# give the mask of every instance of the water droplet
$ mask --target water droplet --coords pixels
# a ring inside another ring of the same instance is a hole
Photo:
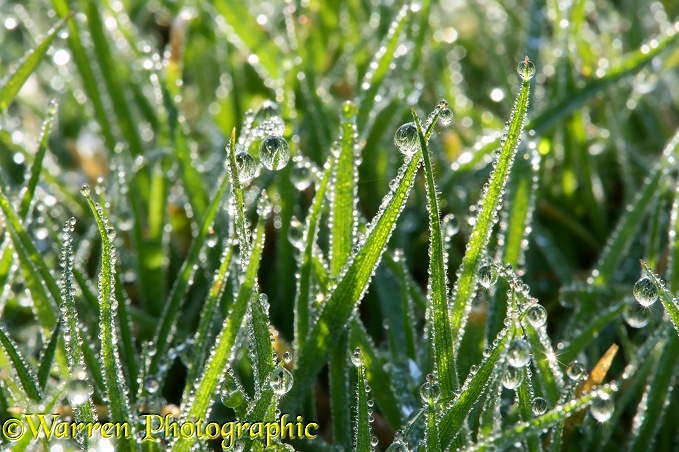
[[[454,114],[450,108],[444,108],[440,111],[439,116],[439,120],[442,125],[446,126],[452,123],[453,118]]]
[[[546,412],[548,408],[548,406],[547,401],[543,398],[541,397],[537,397],[532,400],[531,407],[532,411],[535,416],[540,416]]]
[[[651,310],[643,307],[636,304],[628,304],[623,311],[622,315],[624,320],[630,327],[635,328],[642,328],[646,326],[652,318],[652,314]]]
[[[404,443],[400,442],[393,442],[386,450],[386,452],[409,452],[409,451],[407,447]]]
[[[612,416],[614,409],[614,403],[610,395],[605,393],[601,393],[598,397],[595,398],[590,407],[590,412],[595,419],[600,422],[603,423],[609,420]]]
[[[208,228],[208,233],[206,237],[206,245],[211,248],[215,247],[217,245],[219,237],[213,227]]]
[[[514,367],[524,367],[528,362],[530,358],[530,349],[527,343],[522,339],[515,339],[510,346],[508,350],[508,356],[507,356],[509,364]]]
[[[443,217],[441,222],[443,231],[446,236],[450,237],[458,233],[460,229],[460,223],[457,217],[453,214],[448,214]]]
[[[312,173],[308,163],[302,162],[296,162],[290,173],[290,180],[293,185],[298,190],[302,191],[308,188],[311,184],[313,180]]]
[[[279,369],[275,370],[272,374],[270,384],[272,388],[277,395],[281,396],[288,393],[291,389],[293,385],[294,381],[293,377],[290,371],[283,367]]]
[[[643,277],[636,282],[633,288],[633,294],[638,303],[645,307],[652,306],[650,305],[654,304],[658,297],[658,293],[657,288],[653,282],[647,277]]]
[[[535,75],[536,71],[535,65],[526,57],[524,61],[520,62],[517,67],[517,73],[522,79],[526,81],[531,79]]]
[[[231,388],[233,389],[228,389],[222,392],[221,397],[222,402],[226,407],[233,408],[237,407],[242,404],[243,400],[243,396],[241,392],[236,388]]]
[[[158,380],[154,377],[150,376],[145,378],[144,384],[144,388],[149,394],[153,394],[157,393],[160,388],[160,385]]]
[[[394,138],[394,143],[401,153],[407,155],[411,155],[418,151],[420,146],[419,139],[416,126],[414,122],[409,122],[399,127],[396,132]]]
[[[372,436],[370,441],[372,446],[375,447],[378,445],[379,441],[377,437],[373,436]]]
[[[280,170],[286,166],[290,158],[290,149],[286,140],[282,137],[275,135],[271,135],[263,140],[260,146],[259,155],[261,163],[270,170]]]
[[[239,182],[245,182],[253,178],[256,172],[257,164],[255,160],[248,152],[244,151],[240,151],[235,155],[236,163],[238,171],[238,176]]]
[[[262,105],[259,110],[257,116],[263,120],[268,120],[277,117],[279,114],[279,108],[277,104],[270,100],[266,100]]]
[[[351,359],[353,364],[357,367],[361,365],[363,361],[361,352],[360,348],[357,347],[354,352]]]
[[[90,195],[91,190],[89,185],[87,184],[83,184],[81,187],[80,191],[82,195],[86,196],[84,197],[89,197]]]
[[[537,304],[532,306],[527,310],[526,315],[526,319],[530,325],[535,328],[539,328],[545,325],[547,318],[547,314],[546,309],[541,305]]]
[[[427,376],[427,380],[420,388],[420,395],[423,402],[428,404],[430,401],[436,402],[439,400],[441,393],[440,387],[433,376],[431,374]]]
[[[292,360],[292,356],[290,352],[286,351],[283,355],[283,362],[287,364],[289,364]]]
[[[568,365],[566,369],[566,373],[569,379],[573,381],[577,381],[581,379],[584,375],[586,371],[584,365],[577,361],[573,361]]]
[[[288,239],[293,246],[299,250],[303,250],[305,246],[304,240],[304,227],[295,216],[293,216],[290,223],[288,231]]]
[[[67,393],[70,400],[73,405],[82,405],[88,401],[90,396],[93,392],[93,387],[88,381],[88,376],[86,370],[80,367],[78,367],[73,370],[70,380],[67,385]]]
[[[113,241],[114,240],[116,236],[116,232],[115,228],[111,227],[107,227],[109,228],[106,228],[107,238],[108,236],[109,241]]]
[[[479,283],[485,288],[488,289],[496,283],[497,279],[497,273],[495,269],[489,264],[484,264],[479,267],[477,278]]]
[[[518,368],[509,366],[505,371],[502,378],[502,385],[506,388],[512,390],[517,389],[521,384],[523,380],[523,375],[524,373],[523,368]]]

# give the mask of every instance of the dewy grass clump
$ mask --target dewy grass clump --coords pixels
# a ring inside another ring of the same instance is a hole
[[[677,51],[679,9],[667,2],[648,5],[582,2],[577,5],[416,3],[399,8],[358,2],[219,2],[182,8],[172,3],[36,1],[26,5],[1,3],[4,78],[0,84],[0,450],[286,451],[609,450],[676,450],[679,446],[679,391],[675,390],[679,368],[679,195],[677,173],[679,146]],[[529,54],[513,64],[516,48]]]

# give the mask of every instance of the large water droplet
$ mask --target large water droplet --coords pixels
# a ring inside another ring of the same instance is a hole
[[[353,365],[357,367],[361,365],[363,361],[361,352],[360,348],[357,347],[354,351],[351,360],[353,364]]]
[[[460,228],[460,223],[458,219],[455,215],[451,213],[444,216],[441,221],[442,227],[443,232],[446,236],[451,237],[459,232]]]
[[[71,378],[67,385],[67,394],[70,400],[73,405],[82,405],[88,401],[90,396],[93,392],[93,387],[88,381],[88,377],[87,372],[82,368],[78,367],[73,370]]]
[[[440,111],[439,116],[439,120],[442,125],[446,126],[452,123],[453,117],[454,116],[453,111],[449,108],[444,108]]]
[[[547,401],[543,398],[541,397],[537,397],[532,400],[531,407],[532,411],[535,416],[540,416],[546,412],[548,408],[548,406]]]
[[[436,403],[439,399],[441,394],[440,386],[435,379],[431,374],[427,376],[427,380],[420,388],[420,396],[424,403],[428,404],[431,400]]]
[[[221,395],[221,400],[223,404],[227,407],[231,408],[235,408],[241,405],[243,401],[243,395],[238,388],[231,388],[223,391]]]
[[[238,178],[240,182],[245,182],[253,178],[256,172],[257,164],[255,160],[248,152],[244,151],[240,151],[235,155],[236,163],[238,171]]]
[[[658,297],[658,293],[657,288],[650,278],[646,277],[643,277],[636,282],[633,288],[633,294],[638,303],[645,307],[652,306],[650,305],[654,304]]]
[[[270,170],[280,170],[286,166],[290,158],[290,151],[288,143],[284,138],[276,135],[271,135],[263,140],[260,146],[259,155],[261,163]]]
[[[609,420],[612,416],[614,409],[614,403],[610,395],[605,393],[601,393],[597,398],[595,398],[590,408],[590,412],[595,419],[600,422],[603,423]]]
[[[652,318],[652,314],[651,310],[636,304],[629,304],[625,306],[622,314],[623,318],[628,325],[633,328],[642,328],[646,326]]]
[[[524,61],[520,62],[517,67],[517,73],[522,79],[526,81],[531,79],[535,75],[536,71],[535,65],[526,57]]]
[[[514,367],[524,367],[528,362],[530,358],[530,349],[527,343],[522,339],[515,339],[512,343],[508,349],[508,354],[507,356],[509,364]]]
[[[81,194],[89,198],[91,190],[89,184],[83,184],[80,190]]]
[[[261,120],[265,121],[273,118],[279,116],[279,109],[278,105],[274,102],[270,100],[266,100],[262,105],[259,110],[257,115]]]
[[[497,273],[495,269],[489,264],[484,264],[479,267],[477,278],[480,285],[487,289],[494,285],[497,280]]]
[[[288,393],[292,388],[294,381],[292,374],[286,368],[282,367],[280,369],[274,370],[271,377],[270,384],[272,388],[277,395],[281,396]]]
[[[569,379],[573,381],[579,381],[584,375],[586,371],[585,366],[577,361],[573,361],[568,365],[566,369],[566,373]]]
[[[399,127],[396,132],[394,138],[394,142],[399,151],[406,155],[411,155],[418,151],[420,144],[416,126],[414,122],[409,122]]]
[[[296,189],[301,191],[307,189],[311,184],[313,180],[312,172],[307,162],[300,161],[296,162],[290,173],[290,180],[293,185]]]
[[[527,310],[526,315],[526,319],[530,325],[536,328],[542,327],[546,322],[547,318],[547,314],[546,309],[541,305],[537,304],[532,306]]]
[[[517,389],[521,384],[523,380],[523,368],[518,368],[509,366],[505,371],[502,377],[502,385],[506,388],[512,390]]]
[[[160,388],[160,385],[158,380],[154,377],[150,376],[145,378],[144,384],[144,388],[149,394],[153,394],[157,393]]]

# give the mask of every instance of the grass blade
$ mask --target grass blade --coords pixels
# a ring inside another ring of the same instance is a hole
[[[476,275],[483,255],[487,247],[498,210],[501,205],[502,192],[506,184],[522,133],[527,112],[530,87],[530,77],[525,77],[515,102],[506,138],[499,155],[495,162],[487,190],[484,190],[484,194],[480,204],[480,211],[469,240],[468,247],[459,270],[460,274],[453,290],[452,300],[452,328],[456,335],[455,342],[455,350],[459,347],[463,335],[469,309],[477,286]],[[527,59],[524,63],[527,67],[532,64]]]
[[[356,395],[357,399],[356,406],[355,434],[353,446],[353,450],[357,452],[371,452],[371,441],[370,424],[368,412],[368,396],[366,389],[365,369],[361,355],[361,350],[357,348],[354,352],[352,359],[357,368],[358,378]]]
[[[74,15],[70,12],[66,17],[58,22],[48,33],[44,40],[33,49],[29,51],[18,65],[16,69],[5,77],[0,83],[0,114],[6,110],[30,75],[33,73],[46,54],[63,25]]]
[[[10,359],[23,389],[28,397],[37,402],[40,402],[43,396],[38,380],[36,376],[24,358],[22,354],[3,326],[0,326],[0,341],[7,355]]]
[[[651,280],[657,288],[659,297],[665,310],[669,317],[678,335],[679,333],[679,303],[671,291],[667,289],[661,279],[649,268],[645,262],[640,260],[641,265],[646,274]]]
[[[116,252],[111,243],[116,231],[109,225],[108,218],[104,217],[102,208],[91,199],[89,186],[84,186],[81,191],[85,197],[95,218],[98,227],[102,242],[101,270],[99,276],[99,294],[101,337],[101,354],[106,392],[107,403],[110,419],[117,422],[130,422],[130,411],[128,393],[122,371],[116,335],[117,328],[115,320],[118,303],[114,293]],[[126,441],[119,441],[118,446],[123,450],[135,450],[134,439],[130,438]]]
[[[61,321],[58,321],[53,332],[49,342],[48,342],[41,355],[39,367],[37,375],[38,384],[41,390],[45,392],[45,390],[54,360],[61,331]]]

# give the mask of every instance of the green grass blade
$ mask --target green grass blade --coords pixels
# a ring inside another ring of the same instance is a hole
[[[434,350],[438,374],[438,378],[443,398],[449,397],[457,386],[457,379],[455,362],[453,354],[453,334],[450,321],[448,303],[448,291],[447,268],[441,227],[439,203],[432,165],[426,139],[418,117],[413,108],[412,113],[417,129],[424,165],[427,195],[427,205],[429,213],[429,230],[430,236],[429,257],[428,308],[430,312],[430,317],[433,321],[432,326]],[[436,122],[441,109],[444,105],[439,104],[431,125]]]
[[[222,377],[233,354],[237,336],[246,314],[248,306],[252,299],[263,248],[265,220],[261,219],[258,224],[249,257],[244,281],[240,288],[238,295],[225,321],[198,382],[194,392],[185,395],[182,405],[182,411],[188,419],[199,419],[205,416],[213,401],[213,396],[221,381]],[[173,452],[187,452],[191,447],[193,439],[180,438],[172,448]]]
[[[426,408],[427,412],[424,444],[425,444],[425,452],[438,452],[441,450],[440,446],[438,426],[439,419],[437,415],[436,402],[433,398],[430,397]],[[435,379],[431,379],[433,380],[424,384],[434,385],[437,384]],[[434,391],[434,389],[430,389],[430,393]]]
[[[47,115],[43,123],[38,149],[35,155],[33,163],[30,170],[30,176],[21,200],[18,214],[20,218],[24,219],[26,218],[35,193],[35,190],[39,180],[44,158],[46,153],[50,132],[55,115],[57,111],[58,105],[55,99],[52,99],[49,104]]]
[[[469,240],[468,247],[459,270],[460,274],[453,290],[452,301],[452,328],[456,335],[455,342],[455,348],[459,347],[463,335],[469,309],[477,287],[476,274],[489,241],[497,212],[501,204],[502,193],[507,181],[523,130],[525,118],[527,113],[530,88],[529,77],[522,84],[515,102],[506,139],[495,162],[487,190],[484,190],[484,194],[480,204],[480,211]]]
[[[453,401],[452,407],[444,412],[440,420],[439,428],[441,445],[444,449],[448,447],[458,433],[466,418],[483,391],[491,377],[497,364],[504,353],[505,348],[512,335],[504,329],[497,338],[497,344],[489,356],[481,364],[476,374],[467,381],[463,386],[462,392]]]
[[[41,391],[45,391],[46,387],[54,360],[61,331],[61,321],[58,321],[50,339],[43,351],[41,355],[37,378]]]
[[[519,441],[528,434],[540,434],[543,430],[555,425],[562,420],[586,408],[593,403],[596,398],[602,395],[610,397],[617,390],[617,386],[613,384],[602,385],[600,390],[593,391],[579,398],[555,407],[543,415],[526,422],[521,422],[511,427],[505,429],[499,434],[467,449],[469,451],[478,451],[487,450],[494,447],[501,450],[509,447],[517,441]]]
[[[229,183],[229,177],[222,176],[217,190],[207,209],[198,233],[194,238],[186,258],[181,268],[170,293],[169,300],[165,305],[163,312],[154,336],[154,341],[156,352],[151,361],[148,372],[149,375],[154,375],[158,372],[160,364],[172,339],[173,329],[177,321],[182,304],[190,287],[190,282],[193,278],[201,250],[225,193]],[[232,134],[230,154],[233,154],[235,136]],[[235,160],[231,163],[235,168]]]
[[[390,66],[394,58],[394,53],[399,42],[399,38],[409,17],[409,7],[406,5],[401,8],[391,25],[388,32],[380,46],[380,50],[375,55],[369,66],[369,70],[365,75],[361,83],[361,87],[358,116],[356,122],[359,130],[363,131],[366,125],[375,104],[375,98],[387,75],[391,71]]]
[[[365,376],[365,369],[362,360],[360,349],[355,349],[352,361],[358,361],[357,369],[358,377],[356,396],[357,400],[356,405],[355,434],[353,446],[353,450],[357,452],[371,452],[371,437],[370,424],[368,410],[368,395],[366,391],[367,382]]]
[[[624,209],[625,214],[619,221],[614,231],[610,236],[592,274],[593,282],[595,286],[604,286],[608,284],[630,244],[636,230],[640,227],[644,215],[652,204],[651,200],[657,193],[661,182],[668,174],[673,161],[679,152],[679,129],[665,147],[659,160],[651,169],[647,178],[635,197]]]
[[[55,38],[67,20],[71,18],[74,13],[70,13],[68,16],[61,20],[50,30],[45,38],[33,49],[28,52],[17,66],[16,70],[8,74],[0,83],[0,114],[6,110],[31,74],[35,71],[39,64],[45,56]]]
[[[531,380],[530,366],[526,365],[524,369],[525,372],[523,380],[517,391],[520,414],[522,421],[530,421],[534,416],[532,411],[533,391]],[[534,434],[528,436],[524,440],[528,447],[528,450],[532,452],[539,452],[541,449],[538,436]]]
[[[0,326],[0,341],[7,355],[10,359],[23,389],[28,397],[36,402],[40,402],[43,396],[38,380],[36,376],[31,368],[24,358],[17,345],[11,338],[3,326]]]
[[[346,333],[341,333],[343,334],[330,352],[328,366],[328,374],[332,420],[333,443],[341,447],[350,448],[353,443],[351,426],[352,424],[350,392],[350,380],[347,356],[349,348],[349,341]]]
[[[128,393],[122,371],[116,335],[117,329],[115,319],[118,306],[114,290],[116,252],[111,243],[116,231],[108,224],[108,218],[103,216],[101,207],[93,201],[89,193],[89,185],[81,190],[86,199],[95,218],[102,241],[101,266],[99,277],[99,294],[101,337],[101,354],[107,402],[110,419],[117,422],[130,422],[130,411]],[[135,450],[134,438],[119,442],[118,446],[123,450]]]
[[[671,291],[666,288],[664,283],[647,265],[644,261],[640,261],[642,267],[646,274],[653,282],[658,290],[658,294],[666,313],[667,313],[678,335],[679,333],[679,303]]]
[[[358,252],[343,271],[336,286],[327,300],[322,306],[318,320],[309,332],[304,347],[299,351],[295,376],[295,384],[289,396],[293,401],[306,391],[322,367],[330,348],[346,325],[356,304],[360,301],[364,293],[394,228],[396,220],[402,210],[413,183],[414,177],[420,161],[420,155],[417,153],[406,160],[394,182],[394,188],[384,199],[380,212],[367,229],[365,241],[361,245]]]

